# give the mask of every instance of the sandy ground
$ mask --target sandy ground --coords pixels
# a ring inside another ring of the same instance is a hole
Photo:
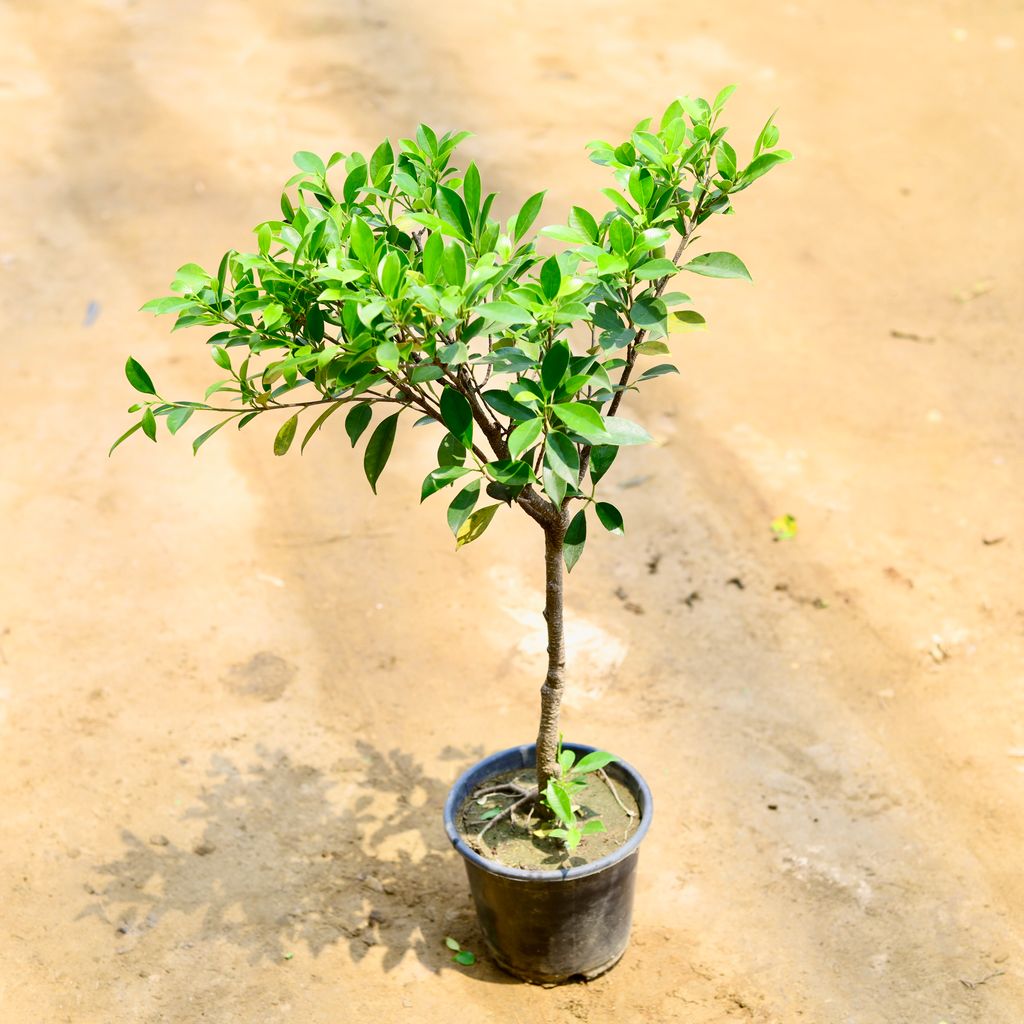
[[[0,1022],[141,1022],[701,1022],[1017,1024],[1024,1019],[1024,665],[1021,244],[1024,10],[1019,1],[768,5],[742,0],[702,15],[684,4],[433,3],[9,0],[0,4],[0,131],[5,142],[0,238],[5,404],[0,493]],[[106,460],[132,397],[120,369],[130,351],[178,396],[193,396],[209,379],[200,340],[135,313],[188,258],[209,263],[273,209],[293,151],[365,148],[422,120],[478,133],[467,146],[511,212],[529,192],[550,186],[546,222],[560,220],[571,197],[597,204],[603,172],[583,159],[587,139],[616,136],[679,92],[707,93],[735,80],[732,123],[742,139],[774,108],[796,161],[741,197],[738,218],[715,225],[714,247],[739,251],[758,282],[694,284],[713,329],[679,343],[685,374],[650,390],[641,418],[661,448],[631,452],[614,488],[629,534],[592,544],[571,582],[569,736],[613,749],[642,768],[656,793],[657,817],[643,851],[633,946],[621,966],[595,983],[547,991],[513,984],[485,961],[468,970],[449,963],[443,936],[480,948],[459,863],[446,848],[439,807],[454,776],[479,754],[532,738],[541,660],[541,549],[535,529],[511,518],[456,557],[438,505],[415,506],[427,442],[404,437],[375,501],[337,428],[301,457],[272,458],[269,427],[214,441],[194,460],[185,439],[152,448],[140,438]],[[768,522],[788,511],[801,523],[797,540],[774,544]]]

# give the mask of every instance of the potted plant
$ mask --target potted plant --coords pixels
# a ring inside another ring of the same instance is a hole
[[[484,935],[497,963],[521,977],[542,983],[598,974],[618,961],[628,941],[636,851],[651,819],[650,793],[638,773],[608,753],[561,742],[559,711],[565,682],[564,575],[581,557],[590,524],[621,535],[624,521],[617,507],[596,495],[621,447],[650,442],[647,431],[618,412],[629,393],[677,368],[665,360],[670,332],[704,326],[688,295],[667,288],[679,271],[704,277],[750,279],[744,264],[731,253],[710,250],[681,262],[699,227],[715,214],[733,213],[732,197],[791,155],[777,148],[778,131],[769,117],[744,166],[718,124],[731,86],[713,100],[682,98],[671,103],[658,121],[642,120],[622,145],[590,142],[591,159],[610,168],[616,186],[603,189],[610,208],[599,215],[573,205],[566,224],[542,228],[539,235],[563,244],[559,252],[542,256],[531,233],[545,194],[534,193],[504,226],[491,215],[495,195],[485,192],[475,163],[460,171],[452,161],[467,132],[442,135],[421,124],[413,138],[382,142],[370,156],[300,152],[281,198],[281,214],[256,226],[256,252],[227,251],[214,274],[192,263],[179,268],[168,297],[152,300],[142,309],[176,316],[174,329],[195,326],[215,329],[207,344],[220,373],[200,402],[163,399],[141,364],[129,357],[125,374],[142,399],[130,409],[141,416],[110,450],[139,430],[155,442],[160,422],[174,435],[199,413],[219,415],[192,443],[195,451],[229,423],[240,429],[262,415],[284,415],[272,443],[276,456],[307,445],[335,413],[346,407],[345,429],[353,448],[365,437],[363,468],[374,493],[392,450],[400,419],[439,430],[436,464],[422,481],[421,500],[452,487],[446,518],[460,548],[482,536],[502,508],[518,508],[538,525],[544,540],[548,658],[536,743],[488,757],[458,780],[445,807],[446,829],[466,863]]]

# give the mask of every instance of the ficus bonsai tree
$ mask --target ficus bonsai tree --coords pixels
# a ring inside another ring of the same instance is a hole
[[[371,430],[362,455],[365,474],[374,492],[392,451],[400,418],[441,428],[436,461],[422,483],[421,500],[453,487],[446,518],[460,548],[481,536],[502,508],[518,508],[543,532],[548,666],[543,683],[536,749],[536,791],[568,833],[575,830],[570,794],[578,776],[611,760],[603,754],[590,765],[560,762],[559,712],[565,684],[564,573],[578,563],[593,519],[611,533],[623,533],[623,515],[597,494],[620,448],[651,441],[643,427],[619,414],[627,395],[677,368],[666,360],[671,332],[704,326],[688,295],[667,288],[679,271],[706,278],[750,279],[745,265],[734,254],[711,250],[683,260],[700,227],[713,216],[733,213],[733,197],[791,155],[777,148],[779,133],[770,117],[743,164],[719,123],[732,85],[711,101],[680,97],[657,120],[643,119],[623,143],[590,142],[590,159],[609,168],[615,183],[602,191],[610,206],[599,213],[573,205],[567,223],[532,232],[545,192],[532,195],[505,225],[491,215],[496,194],[485,192],[475,163],[461,170],[453,162],[466,131],[442,135],[421,124],[413,138],[382,142],[371,155],[334,153],[328,160],[300,151],[280,201],[281,214],[256,226],[256,252],[227,251],[214,274],[193,263],[179,268],[168,297],[154,299],[142,309],[176,316],[174,328],[214,328],[206,344],[220,373],[201,401],[170,401],[161,396],[139,361],[127,359],[127,380],[145,397],[130,409],[141,416],[113,447],[139,431],[155,442],[160,421],[174,435],[199,413],[218,418],[193,441],[195,451],[230,422],[241,429],[260,416],[283,417],[272,444],[275,455],[285,456],[303,428],[300,451],[343,406],[347,434],[353,448]],[[544,256],[537,237],[561,243],[560,251]]]

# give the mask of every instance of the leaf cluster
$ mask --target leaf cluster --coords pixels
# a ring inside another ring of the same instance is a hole
[[[665,287],[680,270],[705,277],[750,279],[739,257],[713,250],[681,262],[696,229],[714,214],[731,214],[733,197],[790,155],[775,148],[779,134],[770,118],[743,167],[718,121],[731,87],[712,101],[684,98],[672,102],[658,121],[642,120],[622,144],[590,143],[590,159],[609,168],[616,184],[603,190],[609,206],[598,213],[573,205],[567,222],[531,233],[545,196],[538,191],[504,224],[493,215],[495,193],[486,193],[474,162],[461,171],[452,161],[467,132],[438,135],[426,125],[394,144],[386,139],[369,155],[296,153],[297,172],[285,183],[278,215],[255,226],[255,252],[228,251],[212,273],[193,263],[179,268],[168,296],[146,303],[143,310],[175,317],[173,331],[195,326],[213,330],[206,343],[218,372],[201,401],[168,401],[159,395],[146,369],[129,357],[125,375],[144,399],[130,409],[141,416],[113,447],[139,430],[155,441],[160,422],[174,435],[197,413],[222,416],[193,440],[194,451],[230,422],[240,429],[262,414],[285,414],[272,443],[277,456],[307,445],[342,406],[348,407],[344,427],[353,448],[363,440],[364,473],[374,492],[392,453],[402,414],[440,430],[435,464],[422,483],[421,500],[457,484],[446,518],[459,547],[480,537],[502,505],[517,504],[542,526],[564,535],[566,564],[572,569],[584,547],[589,506],[605,530],[623,532],[623,515],[595,493],[621,447],[650,442],[643,427],[617,414],[624,394],[677,369],[673,362],[646,362],[669,353],[669,333],[704,326],[688,295]],[[538,237],[561,242],[562,250],[545,257],[537,248]]]

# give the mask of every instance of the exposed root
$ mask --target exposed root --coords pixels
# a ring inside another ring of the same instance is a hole
[[[514,811],[527,802],[536,800],[538,794],[536,789],[524,792],[524,795],[503,810],[488,822],[486,826],[480,831],[476,837],[478,842],[483,843],[484,837],[490,828],[507,818],[511,818]]]
[[[502,794],[509,793],[521,797],[527,795],[530,791],[525,789],[514,782],[510,782],[476,790],[472,795],[471,799],[476,800],[486,795],[502,793]]]
[[[620,808],[627,816],[630,820],[630,824],[632,824],[632,819],[636,816],[636,812],[632,811],[624,804],[619,795],[616,788],[604,769],[598,769],[597,774],[608,787],[613,797]]]

